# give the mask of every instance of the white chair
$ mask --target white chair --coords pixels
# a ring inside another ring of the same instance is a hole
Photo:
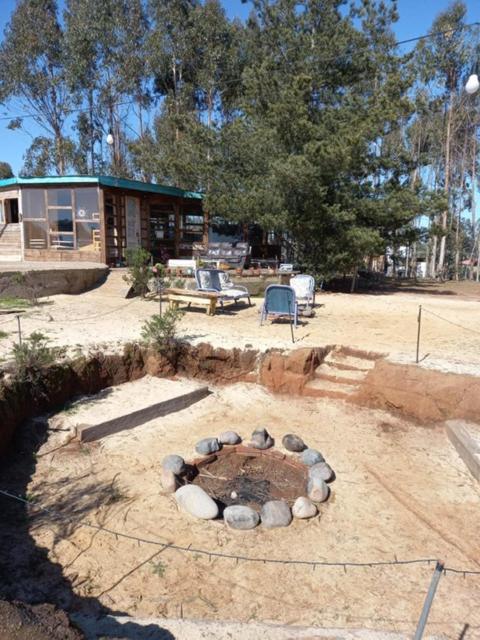
[[[246,298],[251,306],[250,294],[246,287],[232,283],[229,278],[228,274],[222,270],[203,268],[196,269],[195,275],[198,291],[213,292],[220,294],[219,301],[222,307],[222,300],[227,301],[233,300],[236,304],[239,299]]]
[[[290,285],[295,291],[297,303],[300,305],[307,305],[313,307],[315,303],[315,280],[312,275],[300,274],[290,278]]]

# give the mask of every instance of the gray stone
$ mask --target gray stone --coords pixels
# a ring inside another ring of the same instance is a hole
[[[305,519],[313,517],[317,514],[318,511],[316,506],[309,498],[301,496],[297,498],[292,508],[292,512],[294,517],[302,519]]]
[[[246,530],[255,528],[258,524],[260,520],[259,514],[254,510],[247,506],[237,505],[233,505],[226,508],[223,513],[224,519],[228,526],[234,529]]]
[[[292,452],[302,452],[306,447],[306,446],[302,439],[298,436],[294,434],[287,434],[282,438],[282,443],[285,449]]]
[[[312,477],[314,478],[309,478],[307,488],[308,497],[314,502],[324,502],[328,498],[329,494],[329,490],[328,486],[325,481],[318,477]]]
[[[329,464],[325,462],[322,462],[315,464],[309,468],[309,478],[317,477],[327,482],[331,481],[333,478],[333,471]]]
[[[178,481],[177,477],[173,472],[168,469],[162,468],[160,479],[162,487],[166,493],[174,493],[178,486]]]
[[[181,487],[174,493],[178,506],[191,515],[203,519],[213,519],[217,517],[219,512],[217,504],[214,501],[200,486],[189,484]]]
[[[183,458],[179,455],[171,454],[163,458],[162,464],[162,468],[166,470],[170,471],[176,475],[180,475],[184,471],[185,467],[185,463]]]
[[[309,448],[308,448],[303,451],[301,455],[301,459],[304,464],[308,466],[312,466],[318,463],[325,461],[323,456],[319,451]]]
[[[252,434],[250,445],[251,446],[258,449],[268,449],[274,445],[274,440],[269,434],[266,429],[256,429]]]
[[[261,517],[262,525],[267,528],[284,527],[289,525],[292,520],[292,513],[287,503],[282,500],[277,500],[275,501],[268,501],[262,506],[261,513]]]
[[[205,438],[199,441],[195,446],[195,450],[201,455],[208,455],[216,452],[220,450],[221,446],[217,438],[209,437],[210,438]]]
[[[219,443],[227,445],[233,445],[240,444],[242,440],[239,434],[233,431],[225,431],[220,434],[218,438]]]

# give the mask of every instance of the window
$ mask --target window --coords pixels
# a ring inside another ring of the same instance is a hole
[[[22,206],[24,219],[45,219],[46,217],[44,189],[22,189]]]
[[[73,232],[73,216],[71,208],[67,209],[55,209],[49,208],[48,214],[49,220],[49,228],[51,232]]]
[[[47,189],[48,207],[72,207],[71,189]]]
[[[95,251],[95,244],[99,241],[98,236],[98,232],[100,228],[99,223],[93,222],[76,222],[77,247],[80,249],[87,247]]]
[[[182,213],[181,220],[182,240],[185,242],[194,242],[203,240],[203,234],[204,218],[202,214],[194,213]]]
[[[25,247],[28,249],[47,249],[47,223],[43,221],[24,221],[24,235]]]
[[[74,190],[75,194],[75,216],[76,220],[99,220],[99,210],[98,193],[95,188],[78,188]]]

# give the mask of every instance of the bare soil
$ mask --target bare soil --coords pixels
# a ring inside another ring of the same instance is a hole
[[[52,433],[38,453],[36,469],[28,490],[36,503],[77,521],[56,520],[31,508],[30,534],[59,566],[77,596],[96,599],[109,608],[135,616],[180,617],[218,620],[259,621],[327,627],[372,628],[413,633],[434,567],[418,564],[347,568],[341,565],[313,569],[302,566],[235,561],[201,554],[198,549],[257,558],[319,560],[332,563],[390,561],[418,558],[441,558],[449,567],[479,569],[478,520],[479,486],[471,476],[441,428],[426,428],[384,411],[366,409],[334,400],[272,395],[260,386],[243,383],[215,389],[213,394],[190,408],[87,446],[68,441],[73,426],[111,413],[132,408],[145,391],[164,397],[177,382],[146,379],[120,386],[51,420]],[[309,521],[294,521],[289,528],[269,530],[261,528],[243,532],[229,530],[223,522],[195,520],[179,510],[172,496],[163,494],[160,487],[160,464],[164,454],[177,453],[191,460],[196,441],[232,428],[246,438],[258,427],[266,427],[278,444],[286,433],[298,433],[309,445],[321,451],[337,475],[329,501],[321,505],[319,516]],[[427,633],[468,640],[480,637],[480,580],[476,577],[447,573],[441,580],[428,623]],[[189,554],[78,525],[88,522],[146,540],[189,547]]]

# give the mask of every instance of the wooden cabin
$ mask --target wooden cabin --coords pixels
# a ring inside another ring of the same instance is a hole
[[[150,251],[156,261],[164,262],[169,258],[192,256],[192,245],[196,242],[208,242],[208,222],[203,214],[201,194],[167,186],[107,176],[62,176],[56,177],[14,178],[0,180],[0,259],[35,261],[85,261],[106,263],[110,266],[124,265],[127,250],[141,246]]]

